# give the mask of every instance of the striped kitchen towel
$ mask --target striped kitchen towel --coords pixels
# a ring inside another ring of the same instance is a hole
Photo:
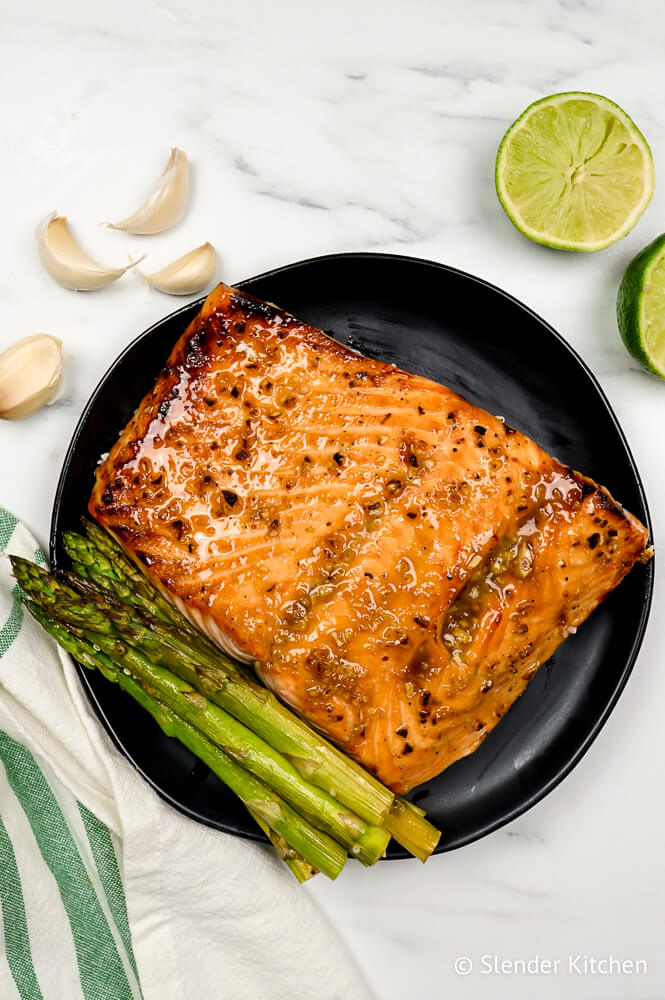
[[[0,996],[4,998],[80,997],[130,1000],[141,996],[114,839],[108,829],[40,764],[31,753],[4,733],[0,733],[0,894],[6,962],[0,968]]]
[[[301,886],[267,848],[221,834],[189,820],[162,802],[111,744],[83,696],[74,666],[22,608],[7,559],[0,555],[0,998],[28,1000],[195,1000],[311,1000],[367,1000],[369,993],[350,957]],[[12,552],[45,563],[44,555],[23,525],[0,507],[0,552]]]

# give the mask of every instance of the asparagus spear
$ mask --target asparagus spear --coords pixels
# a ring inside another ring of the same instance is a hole
[[[358,806],[357,798],[345,798],[346,789],[331,781],[326,760],[320,768],[311,757],[322,749],[329,749],[339,760],[340,752],[311,731],[263,687],[257,686],[247,674],[237,676],[239,667],[195,629],[197,643],[191,643],[192,629],[189,622],[150,583],[104,530],[93,522],[83,519],[88,540],[73,532],[64,533],[64,545],[76,567],[98,586],[104,587],[125,605],[150,616],[149,627],[163,641],[162,656],[159,661],[257,732],[288,757],[309,780],[323,788],[369,821],[381,822],[397,842],[423,861],[433,852],[441,833],[424,818],[424,811],[396,796],[387,815],[377,819]],[[71,586],[83,593],[90,593],[79,577]],[[366,774],[356,765],[342,756],[342,761],[357,773]],[[177,624],[180,620],[189,628],[185,637]],[[293,739],[293,729],[297,737],[303,737],[306,745]],[[141,585],[141,593],[132,584],[139,578]],[[122,579],[125,568],[131,585]]]
[[[204,641],[194,646],[190,640],[190,633],[184,636],[174,622],[155,617],[162,606],[143,599],[138,607],[131,601],[137,592],[121,580],[121,569],[129,560],[118,550],[121,558],[115,566],[106,555],[115,551],[115,542],[98,526],[85,521],[91,541],[71,532],[65,534],[65,547],[78,568],[83,567],[91,580],[104,586],[110,585],[112,593],[123,605],[109,606],[109,613],[117,629],[156,662],[168,668],[251,728],[289,758],[307,779],[326,790],[366,819],[371,819],[358,805],[357,800],[346,795],[346,788],[332,782],[326,765],[318,769],[312,758],[312,736],[315,742],[314,753],[326,746],[323,739],[310,731],[269,692],[250,678],[238,675],[237,666],[201,634],[196,636]],[[423,862],[430,856],[441,836],[440,832],[424,818],[424,811],[396,796],[389,811],[380,822],[399,843]],[[82,579],[69,577],[68,581],[73,589],[101,602],[101,596],[94,586],[86,586]],[[105,553],[96,548],[92,540],[104,540]],[[164,602],[162,595],[143,577],[143,582]],[[293,737],[293,728],[297,737],[307,735],[306,745]],[[136,618],[131,608],[148,617]],[[131,563],[133,575],[143,575]],[[365,773],[349,761],[355,773]],[[336,756],[340,753],[334,748],[329,747]]]
[[[172,642],[180,638],[180,644],[173,647],[179,653],[178,662],[183,667],[169,666],[184,677],[184,667],[194,665],[196,680],[188,673],[185,678],[214,701],[247,724],[293,762],[311,782],[329,793],[369,823],[381,825],[387,815],[394,798],[393,794],[371,775],[318,734],[291,712],[267,689],[251,683],[232,660],[198,633],[205,643],[188,644],[189,634],[181,636],[173,618],[168,626],[164,619],[162,602],[169,604],[143,576],[143,581],[158,597],[154,603],[144,586],[138,610],[149,610],[153,619],[161,619]],[[110,590],[124,604],[137,606],[134,587],[134,574],[143,575],[131,564],[132,577],[123,575],[128,559],[102,529],[86,521],[84,525],[95,545],[73,532],[66,532],[63,539],[66,550],[78,568],[84,566],[84,575]],[[207,674],[205,684],[201,670],[202,666],[214,669],[215,675]],[[106,548],[103,553],[97,547],[97,541],[103,537]],[[109,559],[109,552],[116,552],[118,558]]]
[[[293,873],[299,883],[303,883],[317,874],[317,869],[307,862],[304,857],[293,849],[283,837],[270,828],[261,816],[250,806],[246,805],[249,813],[271,842],[275,848],[280,857]]]
[[[59,596],[60,581],[50,573],[18,557],[11,557],[15,577],[24,591],[38,603],[46,606],[52,615],[67,626],[82,630],[84,637],[94,644],[119,665],[127,668],[144,684],[148,684],[159,692],[159,699],[269,785],[315,825],[324,830],[365,864],[374,864],[385,851],[391,835],[383,828],[367,824],[324,791],[309,783],[290,761],[254,732],[204,696],[188,683],[154,662],[138,649],[127,643],[115,627],[109,605],[100,607],[77,596],[71,599],[65,586]]]
[[[250,679],[244,679],[224,667],[225,656],[209,643],[196,654],[173,625],[146,614],[144,607],[136,609],[141,617],[131,617],[134,605],[124,604],[104,595],[82,578],[69,574],[67,592],[72,598],[78,592],[94,600],[108,615],[118,629],[131,643],[140,647],[155,661],[172,669],[182,678],[253,729],[286,756],[311,782],[312,778],[312,763],[298,752],[301,748],[290,740],[290,734],[282,728],[282,716],[303,725],[268,692]],[[438,843],[440,832],[424,818],[424,811],[396,796],[382,825],[399,843],[422,861],[428,858]],[[57,601],[57,593],[43,576],[42,600]],[[44,573],[25,562],[23,573]],[[71,533],[70,538],[89,546],[87,540]],[[91,561],[95,556],[95,550],[88,547]],[[322,785],[334,794],[337,788]],[[109,564],[106,573],[114,572]],[[258,716],[262,725],[255,725]],[[120,586],[132,593],[124,584]],[[80,551],[78,545],[72,551]],[[339,793],[339,802],[344,801]]]
[[[336,878],[346,862],[346,854],[340,846],[324,833],[309,824],[265,785],[165,705],[154,697],[131,676],[118,669],[108,657],[83,638],[63,626],[33,602],[24,600],[26,607],[47,632],[51,634],[62,647],[87,668],[96,668],[110,681],[116,683],[150,713],[166,735],[176,738],[208,766],[230,788],[240,797],[252,815],[278,846],[281,855],[302,882],[318,868],[331,878]]]
[[[114,562],[93,540],[71,531],[65,531],[62,537],[64,549],[70,557],[76,572],[99,588],[108,591],[124,604],[129,604],[152,615],[159,621],[175,625],[196,644],[211,645],[210,641],[190,623],[151,583],[148,578],[118,549]],[[92,532],[93,528],[115,548],[115,544],[105,532],[85,520],[86,529]]]
[[[384,823],[385,827],[399,844],[424,863],[435,849],[441,836],[441,832],[426,819],[422,810],[400,797],[396,797],[390,812]]]
[[[193,633],[196,639],[207,640],[175,606],[168,601],[109,534],[95,522],[84,516],[81,521],[92,547],[88,555],[93,557],[90,565],[94,567],[96,572],[111,576],[128,586],[132,594],[140,595],[151,606],[156,617],[172,622],[188,633]],[[85,541],[81,536],[67,531],[62,538],[67,549],[67,539]],[[80,545],[79,554],[83,555],[84,547]]]

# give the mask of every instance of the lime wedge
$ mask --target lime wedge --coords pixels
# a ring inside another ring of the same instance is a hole
[[[498,149],[495,180],[499,200],[514,225],[528,238],[554,248],[584,251],[600,250],[620,239],[630,231],[646,208],[654,190],[654,171],[652,155],[646,140],[627,114],[607,98],[592,93],[570,92],[547,97],[529,106],[507,131]]]
[[[665,380],[665,234],[658,237],[630,262],[626,270],[618,291],[617,302],[617,316],[620,333],[629,352],[646,370]]]

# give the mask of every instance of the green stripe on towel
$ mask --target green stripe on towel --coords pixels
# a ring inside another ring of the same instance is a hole
[[[92,812],[79,802],[78,807],[86,832],[99,877],[112,915],[126,951],[131,966],[138,980],[138,975],[133,952],[124,892],[115,849],[109,830]]]
[[[18,523],[18,521],[16,517],[4,509],[0,507],[0,551],[5,549]]]
[[[18,598],[19,590],[17,585],[12,592],[13,602],[11,611],[6,621],[0,629],[0,659],[5,655],[15,640],[19,635],[23,621],[23,606]]]
[[[0,901],[2,909],[6,958],[21,1000],[43,1000],[43,996],[37,980],[32,958],[22,886],[13,846],[1,817],[0,818],[0,871],[3,875],[0,879]]]
[[[64,815],[43,773],[30,753],[4,733],[0,732],[0,758],[4,763],[9,782],[30,823],[42,857],[55,878],[71,927],[76,953],[82,991],[87,1000],[132,1000],[133,994],[112,934],[96,893]]]

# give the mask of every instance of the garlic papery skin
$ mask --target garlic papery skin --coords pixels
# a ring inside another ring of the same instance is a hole
[[[95,261],[84,252],[74,239],[70,231],[67,218],[53,213],[42,224],[37,233],[40,259],[47,272],[64,287],[74,290],[83,291],[97,290],[106,286],[118,279],[139,261],[133,261],[121,268],[106,268]]]
[[[201,291],[214,280],[217,269],[217,254],[212,244],[206,243],[182,256],[153,274],[146,274],[137,268],[138,273],[153,287],[165,293],[173,295],[187,295]]]
[[[57,338],[44,333],[23,338],[0,354],[0,419],[15,420],[28,416],[54,400],[60,386],[62,375],[62,342]]]
[[[149,235],[162,232],[172,227],[182,218],[187,204],[189,181],[189,169],[187,155],[179,148],[173,148],[168,162],[155,188],[141,208],[123,221],[113,224],[109,224],[111,228],[118,229],[135,235]]]

